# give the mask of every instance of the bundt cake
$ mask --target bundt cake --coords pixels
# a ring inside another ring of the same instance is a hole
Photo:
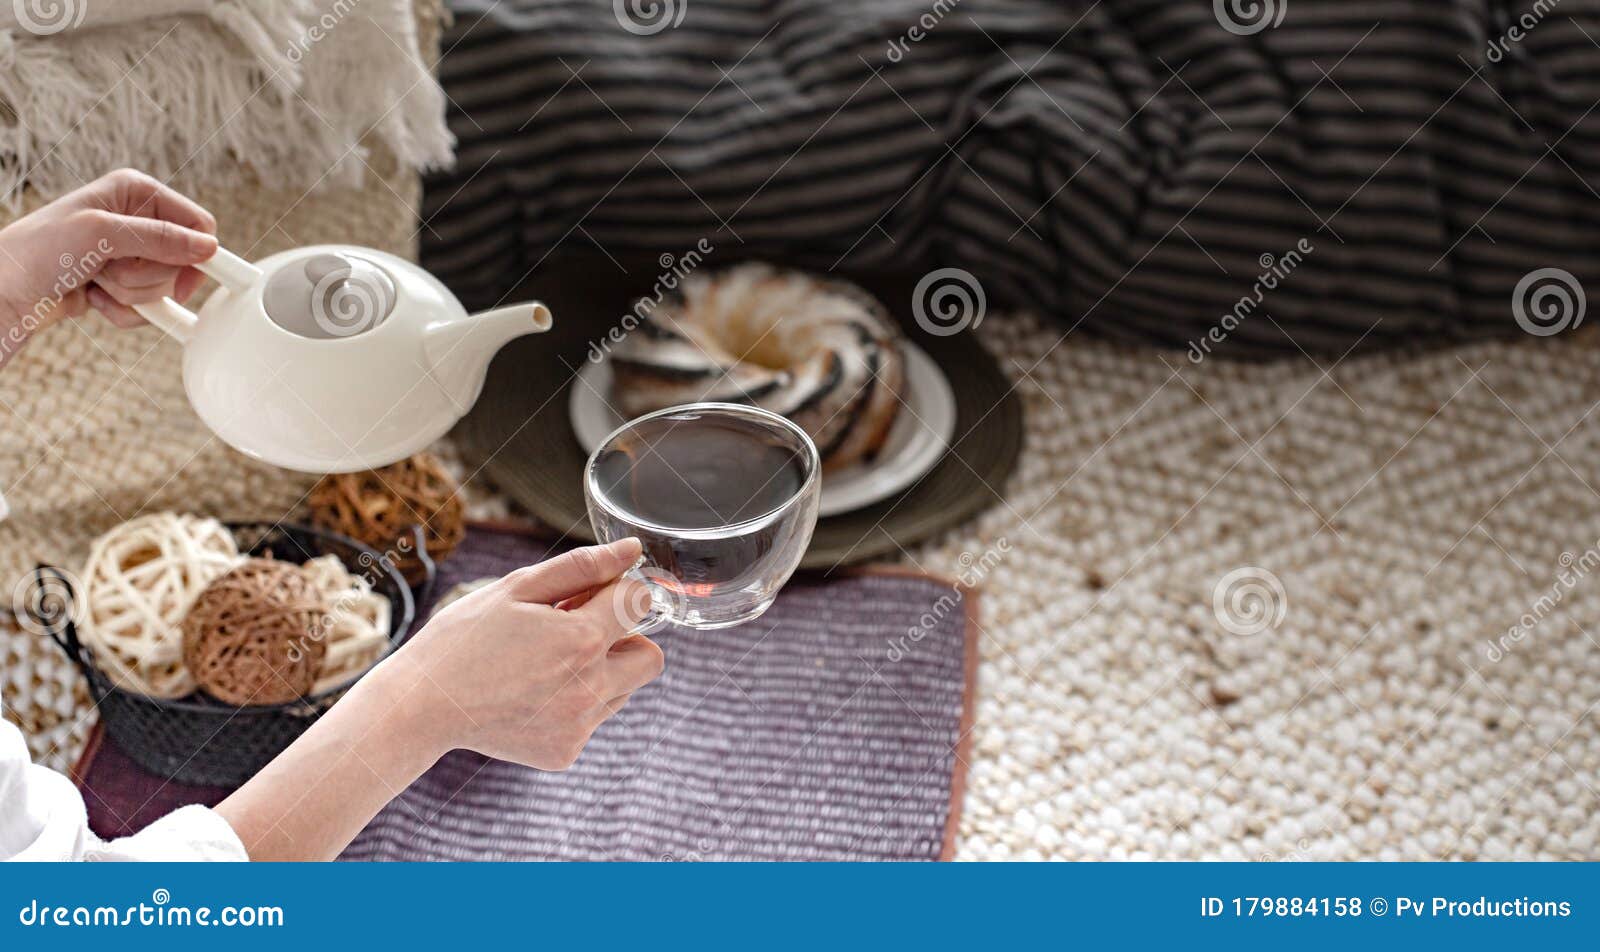
[[[612,348],[613,399],[618,410],[628,417],[699,400],[751,404],[784,415],[806,431],[817,445],[825,471],[870,458],[884,444],[899,407],[905,372],[898,328],[877,300],[854,284],[760,263],[746,263],[715,273],[694,273],[683,280],[677,292],[644,316],[635,329]]]

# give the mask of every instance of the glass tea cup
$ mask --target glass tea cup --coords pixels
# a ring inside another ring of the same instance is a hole
[[[635,535],[643,545],[642,561],[628,574],[646,583],[652,598],[650,614],[639,628],[648,631],[669,623],[697,629],[725,628],[750,621],[764,613],[798,565],[808,545],[817,520],[821,470],[817,448],[804,431],[780,415],[745,405],[697,402],[647,414],[616,428],[592,453],[585,470],[584,487],[590,520],[598,540],[604,543]]]

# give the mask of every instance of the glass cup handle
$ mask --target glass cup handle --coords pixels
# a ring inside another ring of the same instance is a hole
[[[634,634],[647,635],[673,624],[670,607],[672,595],[658,579],[652,575],[642,555],[637,563],[624,573],[624,577],[642,583],[651,594],[651,604],[647,615],[632,628]],[[658,575],[660,570],[654,570]]]

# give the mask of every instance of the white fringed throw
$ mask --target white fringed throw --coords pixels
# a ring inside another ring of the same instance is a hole
[[[230,180],[245,166],[268,186],[358,185],[364,176],[369,132],[406,167],[424,169],[448,165],[453,142],[444,124],[444,98],[418,50],[413,4],[403,0],[121,0],[115,5],[77,0],[24,0],[0,6],[0,203],[14,211],[25,186],[52,197],[119,165],[136,166],[178,186]]]

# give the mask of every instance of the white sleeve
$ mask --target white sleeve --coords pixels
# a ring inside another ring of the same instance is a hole
[[[19,728],[0,718],[0,860],[35,861],[246,861],[249,857],[235,832],[219,814],[202,806],[185,806],[153,823],[135,835],[105,842],[89,831],[83,798],[68,777],[32,763]]]

